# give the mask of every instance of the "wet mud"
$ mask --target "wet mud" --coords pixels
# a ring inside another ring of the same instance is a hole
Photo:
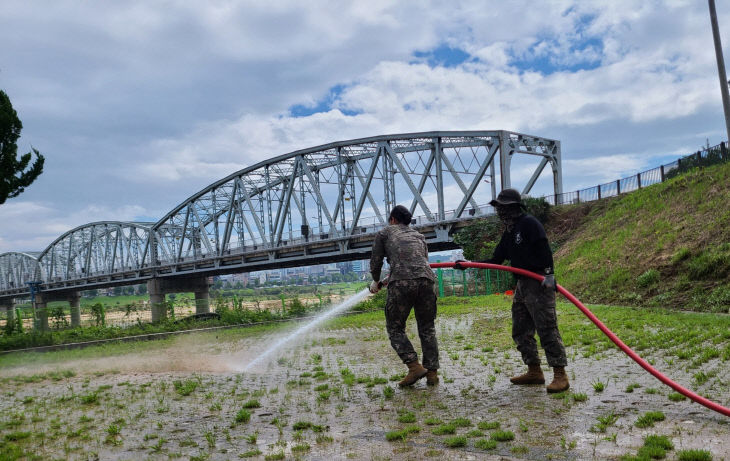
[[[507,378],[524,370],[518,352],[507,342],[491,344],[484,329],[508,324],[508,317],[482,313],[437,319],[442,364],[440,386],[428,387],[423,379],[411,388],[401,389],[396,384],[405,371],[389,344],[381,321],[339,329],[321,328],[282,349],[268,361],[245,373],[238,372],[287,331],[232,334],[219,337],[210,333],[185,336],[160,344],[140,343],[139,348],[105,357],[60,360],[33,366],[10,367],[0,370],[3,387],[1,435],[16,445],[44,459],[374,459],[516,459],[549,460],[615,459],[637,453],[647,435],[666,435],[675,447],[667,452],[667,459],[675,459],[678,450],[701,449],[710,451],[715,459],[730,459],[730,419],[689,401],[670,401],[671,391],[617,350],[589,351],[587,345],[568,347],[570,392],[548,396],[543,386],[512,386]],[[727,406],[728,369],[713,362],[705,365],[716,374],[703,393]],[[694,370],[672,369],[659,354],[651,357],[658,367],[682,384],[691,383]],[[648,412],[660,412],[665,417],[649,427],[637,427],[637,421]],[[485,443],[499,431],[513,433],[513,440]],[[419,341],[411,318],[409,336],[416,346]],[[30,433],[14,442],[12,433]],[[547,382],[553,374],[544,366]],[[57,374],[70,369],[64,378]]]

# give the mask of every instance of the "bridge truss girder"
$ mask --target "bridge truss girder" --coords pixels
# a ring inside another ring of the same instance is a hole
[[[551,164],[555,195],[562,192],[560,145],[558,141],[506,131],[445,131],[381,136],[338,142],[292,152],[243,169],[210,185],[181,203],[156,223],[105,222],[88,224],[68,232],[51,244],[39,257],[40,276],[49,288],[105,286],[193,272],[209,274],[301,265],[366,258],[374,233],[386,225],[390,209],[397,204],[405,204],[414,215],[414,226],[425,234],[432,250],[452,247],[451,234],[462,221],[493,213],[487,204],[496,194],[496,177],[498,169],[502,188],[511,187],[510,166],[514,155],[540,156],[541,162],[521,192],[528,194],[547,164]]]

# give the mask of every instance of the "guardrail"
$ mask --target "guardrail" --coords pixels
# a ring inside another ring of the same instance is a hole
[[[588,188],[556,195],[547,195],[542,198],[552,205],[572,204],[602,199],[637,190],[647,186],[663,182],[679,174],[696,167],[701,167],[730,161],[730,154],[725,142],[706,148],[680,158],[675,161],[620,179]]]

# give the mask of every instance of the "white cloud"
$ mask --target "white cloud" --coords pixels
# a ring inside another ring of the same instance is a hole
[[[0,253],[12,251],[41,251],[64,233],[79,226],[98,221],[133,221],[139,217],[147,214],[145,209],[137,205],[126,205],[114,208],[101,205],[87,205],[68,214],[49,203],[42,203],[13,199],[0,206],[0,222],[13,224],[9,226],[3,226],[3,232],[0,238]]]

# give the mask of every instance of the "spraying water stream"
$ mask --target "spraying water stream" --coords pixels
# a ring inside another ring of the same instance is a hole
[[[245,366],[242,371],[248,371],[265,360],[269,356],[286,344],[294,340],[303,335],[318,325],[339,313],[353,306],[364,299],[369,293],[369,289],[365,289],[322,312],[306,323],[288,335],[281,338],[275,342],[257,357]]]

